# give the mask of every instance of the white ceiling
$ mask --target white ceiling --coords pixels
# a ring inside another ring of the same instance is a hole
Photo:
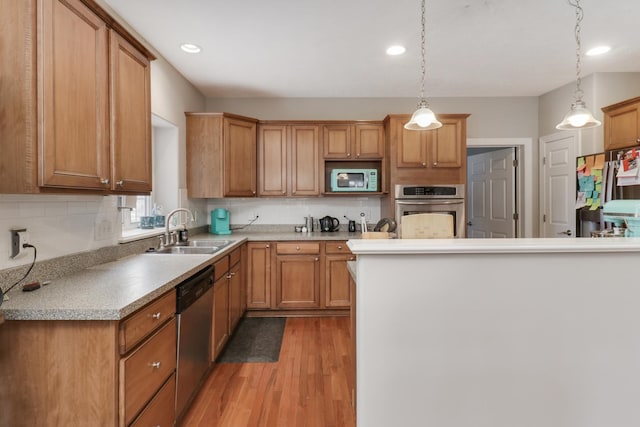
[[[207,97],[418,97],[420,85],[420,0],[103,0],[109,5]],[[575,80],[575,10],[564,0],[427,0],[427,97],[490,96],[537,96]],[[582,26],[583,51],[597,44],[610,44],[613,51],[601,57],[583,57],[582,76],[597,72],[640,72],[640,0],[583,0],[584,18]],[[385,50],[391,44],[405,44],[408,53],[399,57],[386,56]],[[204,51],[197,55],[183,53],[179,47],[184,41],[200,45]]]

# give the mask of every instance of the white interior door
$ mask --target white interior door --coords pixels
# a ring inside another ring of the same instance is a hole
[[[467,238],[510,238],[515,237],[516,221],[514,217],[515,209],[514,183],[516,174],[515,153],[515,148],[505,148],[468,156],[467,161]]]
[[[576,183],[576,134],[564,132],[541,138],[542,160],[542,171],[543,183],[541,187],[543,204],[542,216],[542,237],[568,237],[575,236],[575,205]]]

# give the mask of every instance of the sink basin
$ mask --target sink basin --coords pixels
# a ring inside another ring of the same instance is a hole
[[[212,254],[217,252],[233,242],[232,241],[226,240],[189,240],[185,246],[170,246],[155,251],[154,253],[163,254]]]

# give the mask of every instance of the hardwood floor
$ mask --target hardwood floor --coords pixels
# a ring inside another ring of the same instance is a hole
[[[350,333],[350,317],[325,317],[321,318],[287,318],[279,361],[275,363],[217,363],[182,423],[182,427],[263,427],[307,426],[312,427],[355,427],[355,416],[351,403],[352,377]]]

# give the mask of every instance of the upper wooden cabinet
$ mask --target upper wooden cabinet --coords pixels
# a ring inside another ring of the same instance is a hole
[[[384,157],[384,126],[381,124],[329,124],[323,126],[323,154],[325,159],[345,159],[350,160],[367,159],[380,159]]]
[[[90,0],[27,0],[18,2],[4,2],[0,26],[2,41],[21,48],[3,51],[0,114],[5,124],[0,130],[4,153],[0,165],[3,172],[0,188],[1,193],[35,193],[52,189],[88,190],[92,192],[147,193],[151,190],[151,148],[149,62],[154,56],[95,3]]]
[[[224,113],[186,113],[187,133],[187,184],[189,198],[254,197],[256,193],[256,119]]]
[[[410,115],[395,115],[387,116],[386,121],[390,144],[390,172],[392,184],[410,183],[443,184],[466,183],[466,119],[469,114],[442,114],[437,117],[443,123],[442,127],[434,130],[424,131],[405,130],[404,124],[410,119]]]
[[[319,165],[319,126],[299,124],[294,125],[278,124],[262,124],[258,125],[258,196],[319,196]]]
[[[636,97],[613,105],[602,108],[604,115],[604,149],[608,150],[632,147],[640,144],[640,97]]]

